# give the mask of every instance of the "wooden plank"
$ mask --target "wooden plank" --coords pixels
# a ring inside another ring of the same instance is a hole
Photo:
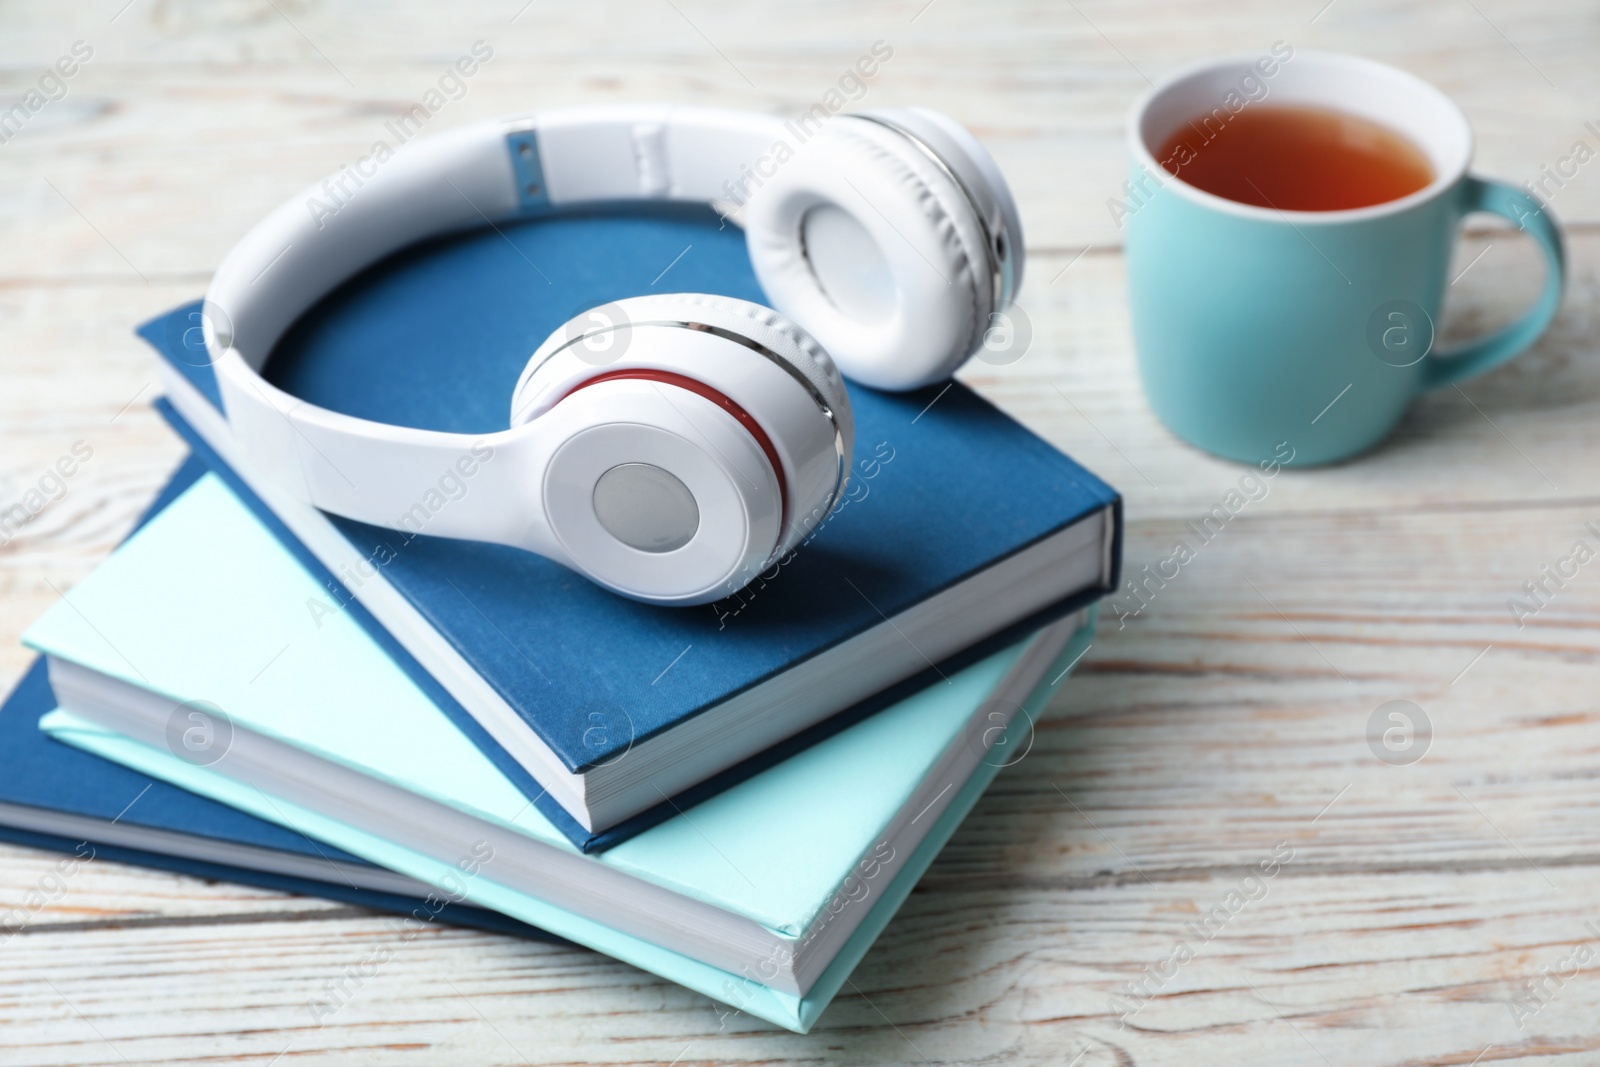
[[[793,12],[750,5],[723,11],[701,3],[645,6],[630,14],[625,46],[613,21],[591,9],[531,6],[511,23],[520,3],[453,5],[447,22],[418,15],[379,17],[359,7],[256,13],[134,4],[115,24],[68,26],[36,6],[29,30],[4,42],[5,90],[20,92],[78,38],[97,49],[62,101],[42,111],[6,150],[5,168],[17,191],[0,208],[12,239],[0,253],[0,275],[63,276],[86,270],[134,274],[209,270],[244,229],[273,205],[357,157],[478,38],[495,48],[495,56],[430,123],[435,129],[538,106],[602,100],[667,99],[757,108],[792,117],[814,104],[875,40],[886,40],[896,53],[861,102],[937,106],[975,125],[1013,177],[1032,245],[1046,249],[1115,245],[1121,238],[1106,205],[1125,177],[1121,126],[1129,105],[1150,79],[1206,54],[1263,50],[1281,38],[1296,47],[1359,51],[1413,70],[1457,98],[1477,128],[1481,169],[1516,182],[1537,178],[1582,139],[1600,145],[1583,123],[1600,119],[1600,75],[1591,61],[1595,28],[1575,29],[1569,4],[1512,5],[1508,0],[1469,5],[1341,0],[1314,21],[1317,3],[1293,8],[1263,0],[1235,5],[1223,19],[1200,3],[990,5],[938,2],[917,17],[924,0],[870,6],[834,0]],[[1570,221],[1600,221],[1600,182],[1582,171],[1554,194],[1557,211]]]
[[[371,912],[322,899],[302,897],[230,883],[208,881],[109,861],[88,851],[66,854],[0,843],[0,954],[19,938],[101,927],[124,927],[192,922],[201,918],[225,922],[251,921],[271,916],[289,922],[300,916]]]
[[[1591,567],[1553,587],[1538,612],[1514,611],[1508,601],[1539,605],[1523,591],[1582,542],[1600,553],[1600,536],[1582,526],[1600,507],[1518,508],[1360,515],[1241,515],[1206,544],[1177,522],[1147,521],[1130,530],[1127,554],[1134,575],[1170,556],[1180,538],[1199,550],[1169,581],[1146,585],[1147,606],[1128,594],[1106,605],[1098,642],[1057,704],[1059,714],[1040,723],[1030,754],[1002,777],[974,818],[992,839],[1010,842],[1007,873],[1051,871],[1076,860],[1069,850],[1026,848],[1027,841],[1059,841],[1083,819],[1106,833],[1073,838],[1114,871],[1130,866],[1170,869],[1247,861],[1280,837],[1304,842],[1308,857],[1333,868],[1592,862],[1597,805],[1594,676],[1600,589]],[[1421,762],[1393,767],[1374,754],[1368,720],[1392,700],[1414,701],[1432,722],[1432,740],[1416,750]]]
[[[245,1062],[320,1062],[354,1054],[371,1063],[748,1063],[827,1060],[842,1063],[1001,1062],[1020,1064],[1229,1062],[1249,1048],[1252,1061],[1293,1065],[1415,1063],[1534,1061],[1565,1052],[1575,1064],[1591,1058],[1600,993],[1583,968],[1521,1022],[1511,1006],[1524,978],[1573,969],[1568,960],[1585,945],[1600,953],[1587,896],[1554,891],[1532,870],[1302,876],[1293,856],[1271,878],[1216,870],[1174,880],[972,886],[942,859],[810,1037],[786,1034],[749,1018],[726,1018],[707,1000],[592,953],[440,927],[403,942],[387,920],[301,921],[212,928],[183,925],[27,937],[7,947],[7,982],[0,989],[0,1040],[15,1063],[191,1062],[218,1057]],[[1193,958],[1173,955],[1183,941]]]

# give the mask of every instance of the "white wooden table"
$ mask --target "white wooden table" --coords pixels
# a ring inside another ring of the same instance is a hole
[[[443,928],[424,932],[319,1028],[307,1001],[389,934],[387,920],[362,909],[94,862],[0,954],[0,1063],[285,1062],[462,1063],[965,1062],[1061,1064],[1600,1064],[1600,562],[1586,567],[1519,629],[1506,604],[1600,519],[1600,162],[1588,162],[1553,198],[1570,236],[1572,282],[1557,326],[1535,351],[1494,375],[1422,400],[1392,442],[1348,467],[1283,474],[1123,629],[1110,620],[1023,762],[1002,775],[809,1037],[739,1018],[722,1031],[710,1001],[590,952]],[[0,5],[0,102],[15,100],[80,39],[94,55],[0,153],[0,507],[16,501],[77,440],[94,450],[68,491],[0,550],[0,684],[24,670],[19,631],[107,554],[178,459],[181,447],[150,410],[154,366],[130,326],[199,292],[230,242],[278,200],[360,154],[477,39],[494,56],[431,121],[433,129],[549,103],[657,98],[802,112],[878,39],[894,48],[864,104],[930,104],[969,122],[1011,174],[1028,228],[1032,350],[1016,365],[967,370],[968,381],[1124,490],[1130,569],[1165,556],[1181,528],[1221,499],[1243,471],[1181,446],[1152,418],[1138,389],[1126,324],[1119,234],[1105,206],[1122,179],[1121,119],[1147,78],[1210,52],[1265,50],[1272,42],[1364,52],[1426,76],[1461,102],[1479,133],[1478,168],[1520,183],[1600,134],[1600,14],[1583,0],[1036,3],[951,0],[723,6],[704,0],[327,4],[303,0],[102,0],[70,5],[34,1]],[[1509,318],[1538,287],[1538,258],[1521,238],[1484,220],[1461,244],[1447,325],[1457,335]],[[1382,763],[1367,745],[1368,716],[1388,700],[1415,701],[1435,726],[1425,758],[1404,767]],[[54,855],[0,847],[0,909],[20,901],[56,863]],[[1245,879],[1276,853],[1275,878]],[[1169,964],[1181,939],[1194,958]]]

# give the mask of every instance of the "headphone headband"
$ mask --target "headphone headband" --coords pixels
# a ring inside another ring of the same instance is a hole
[[[667,200],[707,203],[725,196],[725,184],[747,160],[761,156],[784,132],[780,120],[753,112],[663,105],[633,105],[555,110],[520,119],[486,121],[415,142],[385,162],[373,162],[370,177],[350,168],[279,207],[247,234],[219,266],[206,295],[207,342],[215,358],[234,348],[252,369],[260,370],[281,334],[305,311],[345,279],[407,245],[445,233],[588,202],[627,200]]]

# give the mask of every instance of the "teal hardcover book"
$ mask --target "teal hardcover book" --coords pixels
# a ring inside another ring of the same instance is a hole
[[[811,1025],[1003,762],[1022,715],[1031,720],[1090,640],[1086,618],[1060,623],[911,696],[600,855],[583,855],[386,655],[361,626],[325,602],[325,591],[222,482],[208,475],[154,519],[28,631],[25,640],[47,656],[60,706],[42,724],[56,738],[303,833],[475,903],[570,938],[780,1025],[803,1031]]]

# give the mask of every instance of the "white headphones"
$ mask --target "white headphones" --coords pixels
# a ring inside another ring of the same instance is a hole
[[[833,117],[791,148],[799,128],[760,114],[686,107],[636,106],[544,112],[527,119],[487,122],[416,142],[392,158],[338,175],[343,201],[330,213],[325,186],[284,204],[251,230],[218,268],[207,294],[203,321],[233,439],[251,469],[323,511],[402,531],[512,545],[548,557],[627,597],[658,604],[701,604],[732,593],[801,541],[839,500],[850,466],[854,422],[838,368],[869,387],[908,390],[945,378],[981,345],[992,316],[1008,305],[1023,275],[1020,223],[1008,187],[990,155],[953,119],[917,108]],[[575,205],[622,200],[720,201],[741,198],[749,252],[761,287],[784,314],[745,301],[693,293],[636,297],[573,318],[535,350],[511,397],[511,428],[484,436],[437,432],[355,418],[299,401],[260,377],[274,344],[299,316],[340,283],[390,253],[430,236]],[[440,478],[469,487],[458,499],[441,496]]]

